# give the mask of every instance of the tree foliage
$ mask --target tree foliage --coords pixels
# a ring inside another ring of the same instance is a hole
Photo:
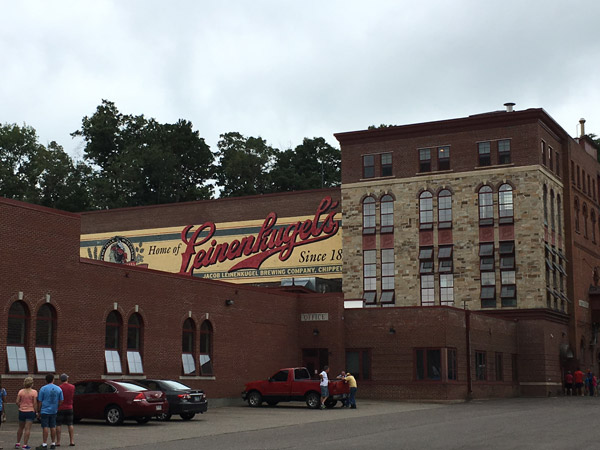
[[[305,138],[302,143],[295,148],[278,153],[275,165],[271,173],[272,183],[273,192],[313,189],[325,187],[331,187],[339,185],[341,180],[340,168],[341,160],[341,152],[327,143],[323,137],[316,137],[311,139]]]
[[[111,208],[186,201],[211,198],[211,187],[206,183],[213,175],[213,156],[208,146],[193,128],[191,122],[180,120],[174,124],[161,124],[152,118],[148,119],[141,115],[137,116],[121,114],[112,102],[103,100],[92,116],[83,118],[81,128],[72,133],[72,137],[82,137],[85,143],[84,158],[93,164],[94,172],[90,186],[97,206],[103,208]]]
[[[237,132],[230,132],[221,135],[217,145],[218,149],[217,155],[218,161],[216,168],[216,177],[218,184],[222,189],[221,196],[230,197],[268,193],[272,191],[270,172],[273,163],[276,150],[267,144],[265,140],[259,137],[245,137]]]

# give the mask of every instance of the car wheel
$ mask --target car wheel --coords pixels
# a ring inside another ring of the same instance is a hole
[[[156,417],[159,421],[168,421],[171,419],[172,415],[173,414],[167,413],[163,413],[156,415]]]
[[[105,418],[107,423],[111,425],[118,425],[122,424],[124,419],[122,411],[120,407],[116,405],[112,405],[107,407],[105,411]]]
[[[138,424],[144,424],[150,421],[151,417],[152,416],[146,416],[144,417],[139,417],[134,420],[136,420]]]
[[[277,401],[269,400],[268,399],[267,404],[270,406],[275,406],[279,403]]]
[[[249,406],[256,407],[260,406],[262,403],[262,397],[260,393],[256,391],[253,391],[249,393],[248,398],[248,402]]]
[[[314,409],[318,408],[320,404],[320,395],[315,392],[309,392],[306,396],[306,403],[309,408]]]
[[[329,398],[325,400],[325,406],[330,409],[335,407],[337,403],[337,400],[336,400]]]
[[[193,419],[193,418],[195,415],[195,413],[181,413],[180,416],[183,420],[187,421]]]

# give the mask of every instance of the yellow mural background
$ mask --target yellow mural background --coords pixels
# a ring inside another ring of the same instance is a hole
[[[266,259],[258,270],[244,269],[229,273],[229,269],[246,257],[244,257],[194,270],[194,276],[213,279],[220,279],[238,283],[275,282],[283,278],[302,277],[341,278],[342,264],[342,230],[340,226],[336,234],[325,240],[296,247],[290,257],[285,261],[280,261],[278,253]],[[81,235],[80,257],[100,260],[101,251],[106,242],[118,235],[130,241],[136,251],[136,265],[147,264],[150,269],[179,273],[182,262],[181,253],[185,251],[186,245],[181,239],[181,232],[184,226],[107,232]],[[200,246],[195,247],[196,252],[210,249],[210,241],[216,239],[218,243],[228,243],[251,235],[256,237],[265,219],[260,220],[216,223],[216,232],[212,239]],[[313,220],[314,216],[277,218],[277,228],[308,219]],[[336,221],[341,221],[341,213],[334,215]],[[201,223],[193,227],[188,236],[201,225]],[[324,220],[326,216],[322,215],[320,220]]]

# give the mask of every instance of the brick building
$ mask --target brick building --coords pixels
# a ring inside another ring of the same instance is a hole
[[[68,372],[74,381],[88,377],[125,378],[148,377],[172,378],[205,389],[211,399],[238,398],[245,381],[265,377],[283,366],[305,365],[314,371],[328,363],[334,372],[346,367],[358,376],[361,396],[390,399],[447,399],[560,393],[563,370],[577,365],[598,367],[595,342],[600,299],[595,268],[599,265],[597,176],[599,172],[592,141],[584,137],[574,140],[540,108],[526,111],[497,112],[444,121],[337,134],[342,150],[342,188],[76,214],[71,214],[0,198],[0,297],[6,320],[0,322],[1,377],[11,402],[26,373],[33,374],[39,387],[46,372]],[[324,276],[327,288],[342,280],[343,292],[316,293],[299,285],[278,286],[276,272],[280,278]],[[253,271],[254,279],[239,278],[228,282],[208,278],[203,270],[216,262],[226,264],[221,272]],[[148,255],[162,253],[180,264],[164,269]],[[178,241],[187,242],[175,256],[158,243]],[[276,265],[262,273],[262,266],[284,254]],[[194,233],[198,241],[188,240],[185,233]]]

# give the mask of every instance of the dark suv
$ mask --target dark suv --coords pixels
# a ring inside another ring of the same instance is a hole
[[[207,400],[203,390],[195,390],[177,381],[171,380],[139,379],[134,381],[152,391],[162,391],[165,395],[169,404],[169,410],[155,415],[160,420],[169,420],[173,414],[179,414],[183,420],[190,420],[198,413],[202,414],[207,411]]]

